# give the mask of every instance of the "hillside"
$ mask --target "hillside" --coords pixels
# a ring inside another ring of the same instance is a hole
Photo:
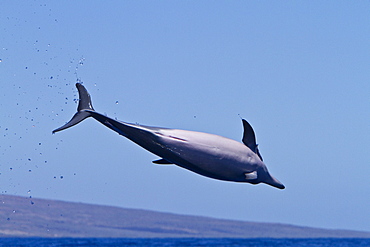
[[[181,215],[144,210],[119,208],[119,207],[104,206],[40,199],[6,195],[0,195],[0,237],[100,237],[145,238],[184,238],[188,237],[195,238],[310,238],[370,238],[370,232],[363,232],[343,230],[333,230],[303,227],[285,224],[263,223],[227,220],[205,217]]]

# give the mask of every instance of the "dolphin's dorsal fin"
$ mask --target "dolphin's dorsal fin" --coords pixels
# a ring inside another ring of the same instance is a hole
[[[173,164],[173,163],[165,159],[160,159],[158,160],[152,161],[152,163],[159,164]]]
[[[242,142],[248,147],[255,153],[258,155],[261,160],[262,161],[263,161],[262,157],[259,152],[258,148],[258,144],[256,144],[256,141],[255,134],[251,125],[244,119],[242,119],[244,131]]]

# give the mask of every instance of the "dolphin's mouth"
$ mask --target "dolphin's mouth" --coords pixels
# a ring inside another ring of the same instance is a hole
[[[271,177],[265,180],[260,182],[262,182],[265,183],[277,188],[281,189],[285,189],[285,186],[278,180],[272,176],[269,176]]]

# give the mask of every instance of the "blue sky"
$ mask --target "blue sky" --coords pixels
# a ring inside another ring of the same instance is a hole
[[[369,136],[370,52],[369,3],[364,1],[125,1],[2,1],[0,11],[0,120],[0,191],[4,194],[73,201],[249,221],[286,223],[307,226],[370,231]],[[156,157],[91,119],[63,132],[52,135],[51,131],[68,121],[77,109],[75,81],[82,81],[91,94],[95,109],[119,120],[149,125],[209,132],[238,140],[243,136],[240,116],[248,120],[255,130],[261,153],[270,172],[287,186],[282,191],[263,184],[257,186],[212,180],[175,166],[159,166],[151,163]]]

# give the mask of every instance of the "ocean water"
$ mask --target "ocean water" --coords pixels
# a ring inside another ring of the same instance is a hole
[[[133,239],[101,238],[19,238],[0,238],[0,247],[6,246],[17,247],[57,247],[88,246],[107,246],[111,247],[116,246],[164,246],[168,247],[173,246],[218,246],[222,247],[259,246],[275,247],[276,246],[287,246],[304,247],[308,246],[323,247],[335,246],[336,247],[356,247],[358,246],[365,247],[370,247],[370,239],[335,239],[331,238],[323,239],[198,239],[194,238],[158,239]]]
[[[312,239],[269,239],[265,238],[249,239],[208,239],[186,238],[174,238],[170,239],[166,238],[149,239],[133,238],[135,239],[119,238],[0,238],[0,247],[6,246],[17,247],[44,247],[49,246],[53,247],[66,246],[107,246],[111,247],[116,246],[226,246],[234,247],[245,246],[298,246],[296,247],[311,246],[321,247],[332,246],[346,247],[355,246],[370,246],[370,239],[352,239],[348,238],[340,239],[334,238]]]

